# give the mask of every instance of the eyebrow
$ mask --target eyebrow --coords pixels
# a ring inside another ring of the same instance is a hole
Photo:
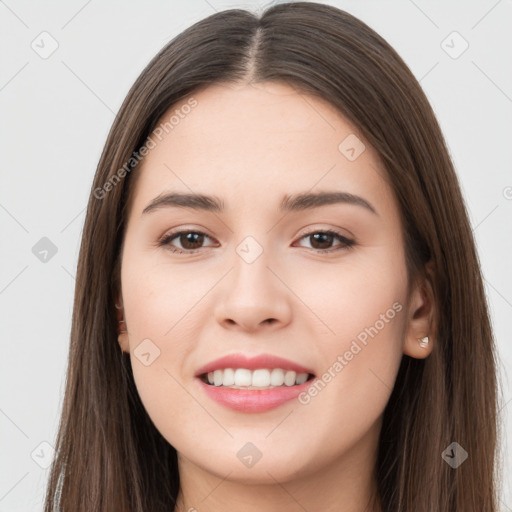
[[[301,193],[292,195],[285,195],[281,202],[279,210],[283,212],[291,212],[312,209],[327,205],[338,204],[347,204],[359,206],[364,208],[376,215],[378,215],[377,211],[368,201],[361,197],[347,192],[336,191],[334,192]],[[210,195],[170,192],[158,196],[151,201],[144,209],[142,213],[143,215],[165,207],[179,207],[220,213],[224,211],[225,207],[224,201],[218,197]]]

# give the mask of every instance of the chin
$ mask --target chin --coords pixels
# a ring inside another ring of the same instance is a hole
[[[250,484],[275,484],[276,480],[281,483],[304,476],[322,465],[320,460],[315,460],[313,449],[307,449],[308,444],[304,438],[297,439],[295,444],[290,442],[285,446],[280,442],[273,442],[269,439],[264,440],[269,430],[265,430],[265,434],[257,436],[247,435],[235,435],[235,439],[230,438],[228,443],[220,444],[218,437],[214,440],[205,440],[204,445],[209,447],[198,451],[198,445],[188,447],[191,451],[181,451],[189,461],[222,479],[226,478],[231,481]]]

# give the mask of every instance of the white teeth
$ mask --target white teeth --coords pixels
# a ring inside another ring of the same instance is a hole
[[[284,384],[287,386],[292,386],[295,384],[296,372],[292,371],[287,371],[284,378]]]
[[[252,378],[251,371],[247,369],[236,369],[234,375],[235,385],[238,386],[251,386],[252,382]]]
[[[215,370],[213,373],[214,380],[214,384],[215,386],[219,386],[222,385],[223,381],[223,374],[222,370]]]
[[[270,382],[272,386],[279,386],[283,385],[284,381],[284,371],[280,369],[273,369],[270,378]]]
[[[289,386],[304,384],[308,378],[309,373],[301,373],[297,374],[295,371],[285,370],[279,368],[269,369],[257,369],[253,371],[242,368],[235,369],[229,368],[224,369],[218,369],[207,374],[207,379],[208,383],[217,387],[222,386],[235,388],[237,389],[241,387],[262,389],[283,386]]]
[[[252,386],[257,387],[268,387],[270,384],[270,371],[266,369],[257,369],[252,372]]]
[[[226,369],[224,369],[223,374],[222,386],[230,386],[235,384],[234,370],[230,368]]]

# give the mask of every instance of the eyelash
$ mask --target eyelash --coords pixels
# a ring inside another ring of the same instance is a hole
[[[339,250],[347,250],[355,245],[355,241],[349,239],[334,230],[314,230],[303,235],[299,240],[317,234],[321,234],[334,236],[334,237],[343,244],[337,247],[326,249],[310,249],[318,253],[328,253],[335,252]],[[211,239],[207,234],[200,231],[190,230],[183,230],[165,235],[158,242],[158,246],[168,246],[167,249],[174,253],[185,254],[194,254],[202,249],[185,250],[174,247],[169,243],[183,234],[194,234],[203,235]]]

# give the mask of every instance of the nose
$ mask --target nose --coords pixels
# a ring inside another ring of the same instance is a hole
[[[214,314],[217,322],[225,328],[253,332],[264,329],[271,331],[284,327],[291,321],[291,293],[284,283],[287,279],[280,276],[279,265],[275,269],[270,267],[265,251],[254,262],[248,263],[237,254],[233,261],[233,268],[225,278],[222,285],[218,291],[218,298]]]

